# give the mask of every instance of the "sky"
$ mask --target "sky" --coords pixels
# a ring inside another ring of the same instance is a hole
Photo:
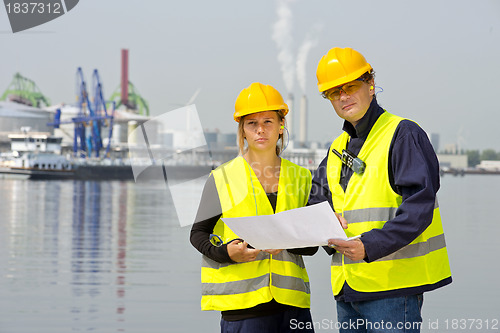
[[[384,0],[371,1],[305,0],[263,0],[241,1],[228,0],[140,1],[106,0],[81,0],[73,10],[54,20],[26,31],[12,34],[5,7],[0,7],[0,95],[7,88],[16,72],[34,81],[52,103],[73,103],[75,99],[76,69],[81,66],[88,82],[94,69],[98,69],[107,99],[118,88],[120,81],[120,53],[123,48],[129,49],[129,79],[148,102],[153,116],[161,115],[187,103],[199,88],[199,93],[194,101],[204,128],[229,133],[236,132],[236,124],[233,119],[234,103],[240,91],[254,82],[272,84],[285,98],[290,93],[294,93],[296,104],[304,93],[309,100],[308,137],[312,141],[329,142],[341,133],[342,121],[335,113],[330,103],[322,98],[317,90],[316,67],[320,58],[332,47],[351,47],[362,53],[376,71],[376,85],[384,90],[377,95],[380,105],[390,112],[417,121],[427,132],[440,134],[440,148],[447,144],[458,144],[460,149],[494,149],[500,152],[500,109],[497,101],[500,85],[500,0],[426,0],[418,1]],[[298,126],[292,130],[298,135]]]

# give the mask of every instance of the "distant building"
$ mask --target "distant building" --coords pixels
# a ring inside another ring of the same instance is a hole
[[[47,124],[53,121],[54,116],[53,112],[48,111],[33,107],[17,103],[5,101],[0,101],[0,143],[4,144],[7,150],[10,146],[9,134],[22,134],[21,129],[23,127],[27,128],[29,127],[32,132],[45,132],[51,134],[55,131],[52,126],[48,126]]]
[[[437,154],[437,155],[439,162],[440,168],[461,169],[466,169],[468,166],[468,156],[464,154]]]
[[[204,130],[204,135],[208,145],[211,150],[224,149],[230,147],[232,148],[237,147],[237,137],[236,133],[221,133],[217,130],[213,131]]]
[[[446,154],[458,154],[459,152],[459,148],[457,144],[447,144],[444,146],[444,150],[443,153]]]
[[[210,149],[214,149],[217,145],[217,140],[218,142],[217,136],[218,138],[218,132],[215,131],[213,132],[206,131],[204,132],[205,138]]]
[[[439,152],[440,136],[438,133],[431,133],[430,140],[435,152]]]
[[[237,145],[237,137],[236,133],[219,133],[217,137],[217,142],[221,144],[221,147],[218,148],[232,147],[236,147]]]

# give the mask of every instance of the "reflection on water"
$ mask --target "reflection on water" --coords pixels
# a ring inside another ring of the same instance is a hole
[[[195,329],[189,319],[199,312],[199,258],[194,251],[186,252],[189,228],[180,228],[165,185],[151,183],[59,181],[42,182],[2,180],[0,184],[0,242],[2,279],[0,283],[0,332],[59,332],[82,331],[111,332],[191,332]],[[201,316],[217,325],[217,315],[213,313]]]
[[[75,321],[78,321],[87,314],[98,313],[100,304],[91,300],[98,299],[103,292],[101,285],[114,286],[116,297],[115,309],[117,321],[120,323],[124,321],[125,304],[122,300],[125,295],[124,285],[125,281],[126,255],[126,228],[127,216],[123,214],[125,207],[119,204],[126,202],[123,197],[127,192],[118,190],[119,202],[113,202],[113,194],[115,190],[112,183],[90,182],[75,182],[74,187],[72,217],[71,272],[72,297],[79,300],[88,298],[89,302],[82,302],[72,305],[71,310]],[[113,214],[116,210],[118,217],[116,221],[117,229],[113,233]]]
[[[189,243],[189,227],[180,228],[170,195],[163,183],[108,182],[0,180],[0,333],[57,332],[218,332],[218,312],[200,312],[200,256]],[[499,320],[500,298],[497,277],[500,273],[496,256],[500,249],[496,236],[500,231],[496,210],[500,176],[446,177],[442,181],[439,200],[454,278],[452,285],[427,294],[424,301],[424,332],[451,331],[452,319],[464,319]],[[322,250],[316,255],[305,260],[311,281],[313,319],[319,323],[328,323],[336,318],[330,286],[329,258]],[[439,330],[428,327],[439,320]],[[446,330],[446,319],[450,329]]]

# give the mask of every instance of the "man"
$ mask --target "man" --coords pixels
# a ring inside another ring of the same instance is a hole
[[[343,132],[332,144],[326,157],[321,163],[314,177],[309,204],[328,201],[339,216],[348,237],[362,236],[348,241],[330,239],[327,251],[332,254],[331,271],[332,290],[337,302],[337,315],[341,332],[419,332],[422,321],[421,312],[423,293],[449,284],[452,280],[436,194],[439,188],[439,167],[437,158],[426,134],[415,122],[398,117],[387,112],[378,105],[374,88],[374,72],[371,66],[360,53],[350,48],[332,48],[319,62],[317,70],[318,87],[323,96],[330,101],[338,116],[344,120]]]

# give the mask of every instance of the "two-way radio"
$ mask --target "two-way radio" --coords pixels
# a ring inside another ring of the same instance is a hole
[[[360,174],[360,175],[364,173],[366,167],[366,163],[359,158],[348,150],[344,149],[341,155],[336,149],[332,149],[332,152],[336,154],[341,160],[343,164],[344,164],[354,171],[355,173]]]

